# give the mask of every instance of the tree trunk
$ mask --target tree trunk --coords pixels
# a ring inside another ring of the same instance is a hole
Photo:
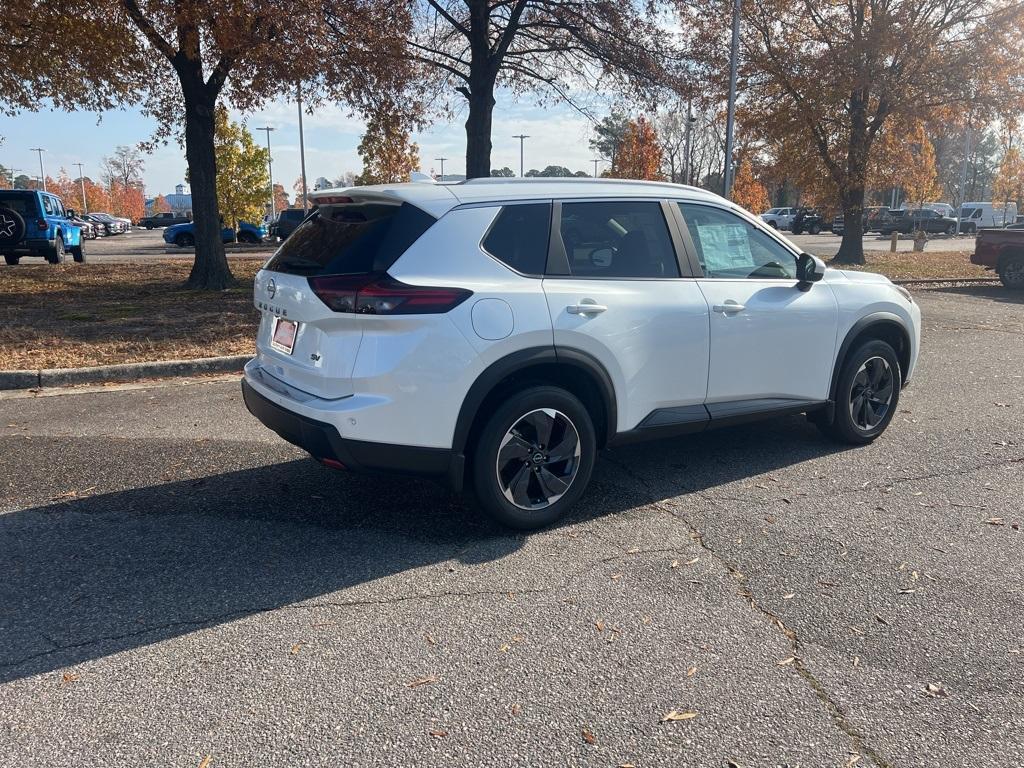
[[[863,91],[854,91],[851,95],[849,108],[851,117],[851,128],[847,151],[846,172],[843,178],[837,179],[844,218],[844,234],[839,250],[834,259],[837,263],[852,264],[865,264],[863,245],[863,217],[868,161],[872,135],[868,129],[867,106],[870,100]]]
[[[202,92],[202,88],[191,88],[182,83],[185,106],[185,125],[186,155],[191,191],[195,245],[195,260],[186,286],[193,289],[212,290],[224,290],[235,283],[226,258],[222,240],[217,200],[216,165],[214,135],[216,99]]]
[[[469,105],[469,113],[465,124],[467,141],[466,158],[466,173],[467,179],[490,176],[492,118],[495,101],[493,94],[493,83],[490,87],[482,83],[471,87],[468,97]]]
[[[863,219],[865,188],[863,184],[850,186],[841,193],[844,221],[844,232],[840,248],[834,259],[837,263],[852,264],[865,264],[863,245]]]

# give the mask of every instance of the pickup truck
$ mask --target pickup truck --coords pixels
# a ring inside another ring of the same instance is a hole
[[[191,215],[179,215],[169,212],[144,217],[138,220],[138,226],[142,226],[149,230],[158,227],[163,227],[191,222]]]
[[[1012,228],[983,228],[978,231],[975,243],[975,250],[970,259],[971,263],[996,271],[1005,287],[1016,290],[1024,290],[1024,229]]]

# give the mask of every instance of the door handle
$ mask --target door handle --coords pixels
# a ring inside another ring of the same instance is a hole
[[[578,304],[566,306],[566,309],[569,314],[579,315],[598,314],[608,311],[606,306],[597,304],[593,299],[583,299]]]
[[[724,314],[731,314],[740,312],[745,310],[745,306],[731,299],[722,304],[717,304],[712,307],[713,311]]]

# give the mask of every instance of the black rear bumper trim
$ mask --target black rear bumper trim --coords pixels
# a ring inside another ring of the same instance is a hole
[[[257,392],[243,379],[241,383],[244,402],[250,413],[285,440],[305,450],[318,460],[331,459],[341,462],[346,468],[356,471],[384,472],[436,477],[452,482],[453,451],[448,449],[401,445],[344,439],[333,425],[302,416],[279,406]]]

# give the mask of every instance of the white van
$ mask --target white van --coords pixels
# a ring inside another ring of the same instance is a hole
[[[1016,221],[1017,213],[1017,206],[1015,202],[1009,202],[1005,204],[994,204],[990,202],[964,202],[960,210],[960,224],[961,232],[972,233],[983,227],[1003,227]]]

